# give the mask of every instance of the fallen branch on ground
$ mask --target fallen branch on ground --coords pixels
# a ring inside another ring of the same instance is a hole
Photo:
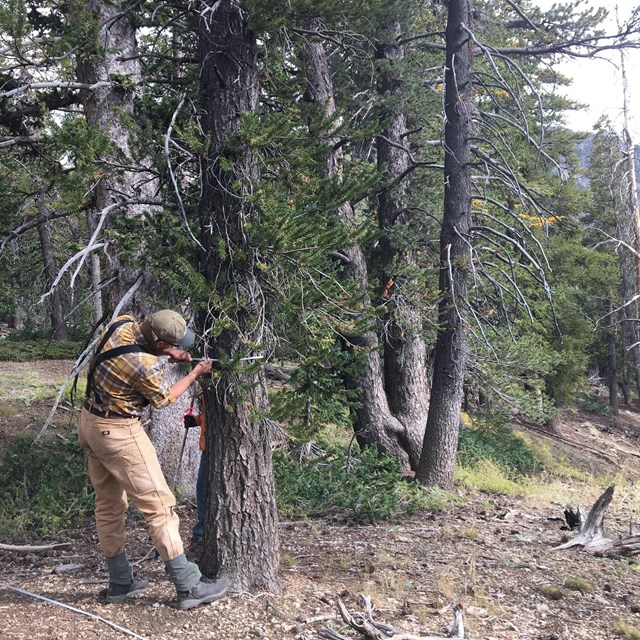
[[[130,630],[120,626],[102,617],[43,596],[9,585],[0,583],[0,588],[4,588],[50,603],[83,615],[87,617],[101,621],[114,629],[141,640],[147,640],[146,638]]]
[[[564,443],[602,458],[618,466],[619,466],[619,461],[613,456],[594,447],[589,446],[582,440],[578,442],[574,441],[569,438],[551,431],[535,425],[529,422],[522,421],[522,424],[527,428],[540,433],[546,436],[551,437]]]
[[[12,551],[20,553],[39,552],[51,550],[59,550],[71,548],[71,543],[57,543],[46,545],[13,545],[0,543],[0,550],[8,551]]]
[[[389,625],[375,621],[373,617],[373,606],[371,600],[368,596],[360,595],[361,600],[364,606],[364,612],[353,614],[349,612],[342,600],[338,597],[338,607],[342,618],[347,625],[370,640],[448,640],[452,638],[464,640],[464,628],[461,611],[457,606],[454,610],[455,617],[450,633],[446,638],[442,636],[420,636],[402,632]],[[330,627],[324,627],[318,632],[320,637],[329,640],[351,640]]]

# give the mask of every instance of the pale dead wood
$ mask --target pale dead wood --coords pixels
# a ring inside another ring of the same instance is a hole
[[[53,570],[53,574],[61,574],[70,572],[75,571],[86,566],[85,564],[77,563],[66,563],[68,564],[63,564],[56,566]]]
[[[364,606],[364,615],[367,620],[378,629],[388,636],[398,635],[400,632],[392,626],[374,621],[373,616],[373,604],[369,596],[361,595],[360,599]]]
[[[611,546],[605,551],[605,555],[612,557],[631,557],[640,554],[640,535],[632,535],[618,540],[612,541]]]
[[[155,547],[151,547],[145,555],[139,559],[133,562],[130,563],[135,566],[140,564],[151,558],[155,557],[156,553],[156,551]]]
[[[589,513],[586,521],[576,537],[561,545],[554,547],[555,551],[581,545],[588,552],[609,557],[632,557],[640,554],[640,535],[636,535],[630,527],[630,535],[613,540],[603,536],[603,526],[604,514],[612,499],[614,487],[610,486],[596,501]]]
[[[599,546],[603,538],[602,528],[604,516],[606,509],[610,503],[613,496],[614,487],[610,486],[597,500],[591,509],[584,525],[576,537],[565,543],[554,548],[557,549],[564,549],[576,546],[584,546],[585,548],[591,545]]]
[[[387,640],[388,636],[378,629],[361,614],[350,614],[342,600],[338,597],[338,607],[342,618],[346,624],[363,635],[372,640]]]
[[[389,625],[375,622],[372,617],[373,606],[369,597],[362,595],[361,600],[364,604],[365,610],[363,614],[353,614],[349,612],[342,600],[338,598],[338,607],[342,618],[346,624],[369,640],[446,640],[453,638],[464,640],[464,626],[460,607],[455,607],[454,613],[455,617],[449,634],[446,638],[442,636],[427,636],[401,632]],[[345,637],[328,628],[321,630],[325,633],[321,637],[333,640],[341,640]]]
[[[324,627],[318,631],[319,637],[328,640],[353,640],[337,632],[329,627]]]
[[[21,553],[41,552],[51,550],[57,550],[68,549],[71,547],[71,543],[57,543],[46,545],[13,545],[0,543],[0,550]]]

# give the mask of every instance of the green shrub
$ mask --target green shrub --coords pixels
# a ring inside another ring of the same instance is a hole
[[[640,640],[640,629],[630,624],[620,620],[615,623],[614,628],[614,634],[620,636],[627,640]]]
[[[431,506],[432,502],[429,495],[416,484],[407,482],[400,477],[398,461],[388,456],[380,456],[372,446],[361,450],[356,447],[350,457],[343,448],[327,445],[319,456],[300,464],[281,452],[274,453],[274,474],[276,486],[276,497],[280,513],[288,517],[307,517],[333,513],[339,513],[360,520],[375,520],[413,514],[418,508]],[[441,505],[442,497],[439,493],[433,500]]]
[[[566,577],[563,582],[563,586],[569,589],[581,592],[582,593],[593,593],[593,586],[588,582],[580,578]]]
[[[610,415],[612,410],[611,406],[605,401],[596,395],[584,393],[578,396],[577,403],[578,408],[583,410],[601,415]]]
[[[560,588],[554,585],[550,585],[541,585],[537,587],[538,592],[546,597],[551,600],[561,600],[567,596],[567,592]]]
[[[497,415],[474,419],[474,428],[460,430],[458,464],[465,468],[473,468],[482,460],[490,461],[505,472],[508,477],[520,478],[530,475],[537,470],[536,458],[525,440],[506,425],[506,421],[504,417]]]
[[[12,336],[0,340],[0,360],[5,361],[14,361],[18,362],[42,359],[74,359],[81,353],[81,342],[51,341],[43,339],[17,340]]]
[[[0,536],[4,539],[23,539],[33,532],[39,535],[46,535],[77,525],[80,519],[93,510],[93,498],[86,471],[85,456],[74,435],[64,440],[52,439],[35,443],[31,438],[23,435],[9,445],[2,456],[0,467]]]
[[[500,467],[490,460],[482,459],[477,461],[471,466],[466,466],[456,465],[454,477],[455,482],[476,491],[491,494],[497,494],[513,496],[526,495],[526,486],[515,481],[510,478],[503,467]]]

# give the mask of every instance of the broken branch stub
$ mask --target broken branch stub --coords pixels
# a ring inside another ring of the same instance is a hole
[[[554,550],[564,549],[576,546],[581,546],[587,551],[594,554],[610,557],[632,557],[640,554],[640,535],[631,534],[614,540],[603,536],[603,526],[604,514],[612,499],[614,487],[610,486],[595,502],[584,525],[575,538],[561,545],[554,547]]]
[[[614,486],[610,486],[595,502],[588,515],[584,525],[575,538],[565,543],[554,548],[559,550],[569,548],[575,546],[582,546],[586,548],[590,546],[598,547],[611,541],[603,537],[603,521],[605,512],[611,501],[613,496]]]

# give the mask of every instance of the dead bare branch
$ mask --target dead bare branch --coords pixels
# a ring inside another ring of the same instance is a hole
[[[85,611],[46,597],[6,584],[0,584],[0,588],[8,589],[16,592],[25,595],[53,604],[102,622],[106,624],[112,628],[125,634],[139,639],[140,640],[146,640],[146,638],[130,630],[116,624],[102,617]]]
[[[427,636],[401,632],[391,626],[373,620],[373,606],[369,597],[362,594],[360,598],[364,605],[364,613],[350,613],[342,600],[338,598],[338,607],[342,618],[347,625],[370,640],[448,640],[452,638],[464,639],[464,625],[460,607],[454,607],[454,621],[448,636]],[[331,640],[346,640],[346,637],[328,628],[324,628],[322,637]]]
[[[59,81],[61,82],[34,82],[26,83],[18,87],[6,92],[0,93],[0,99],[8,98],[22,94],[32,90],[52,88],[59,89],[77,89],[92,90],[113,85],[115,83],[108,81],[101,81],[93,84]]]
[[[44,551],[68,549],[71,547],[71,543],[56,543],[44,545],[13,545],[0,543],[0,550],[21,553],[36,553]]]

